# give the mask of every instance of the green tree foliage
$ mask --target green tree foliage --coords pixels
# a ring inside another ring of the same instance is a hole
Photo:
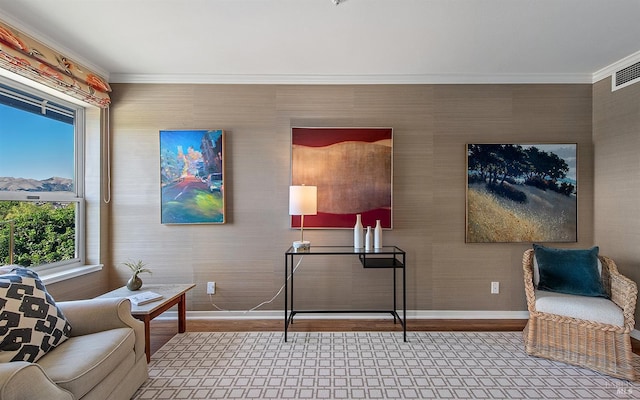
[[[549,189],[570,196],[575,189],[574,185],[564,182],[558,183],[558,181],[566,178],[569,168],[568,164],[555,153],[543,151],[534,146],[524,149],[521,145],[503,144],[476,144],[468,147],[468,158],[469,182],[485,182],[494,192],[509,198],[522,197],[512,188],[503,188],[505,182],[514,182],[519,179],[528,185],[534,186],[544,190]]]
[[[73,259],[75,255],[75,210],[73,204],[64,205],[57,203],[42,203],[7,201],[0,201],[0,221],[14,221],[15,228],[14,243],[14,263],[25,266],[35,266],[65,260]],[[8,224],[2,226],[0,230],[0,262],[9,263],[9,228]]]
[[[531,147],[525,151],[531,167],[528,172],[528,178],[537,177],[542,180],[550,180],[554,183],[556,183],[558,179],[564,178],[569,170],[569,167],[565,161],[558,156],[556,154],[542,151],[535,147]]]

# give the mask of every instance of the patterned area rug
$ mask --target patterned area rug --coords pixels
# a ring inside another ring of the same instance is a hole
[[[527,399],[640,399],[640,384],[612,378],[589,370],[526,355],[523,349],[523,340],[520,332],[408,332],[408,342],[403,342],[401,332],[289,333],[289,341],[285,344],[282,332],[243,332],[233,333],[195,332],[176,335],[153,355],[149,368],[150,378],[137,392],[133,399]],[[636,357],[636,366],[640,368],[640,357]]]

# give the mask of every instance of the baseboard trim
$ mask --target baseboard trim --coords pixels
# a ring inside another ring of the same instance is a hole
[[[476,311],[420,310],[407,310],[407,319],[433,319],[454,320],[467,319],[471,320],[476,319],[494,319],[498,320],[521,319],[528,319],[529,315],[528,311]],[[284,319],[283,311],[188,311],[186,315],[186,319],[201,320],[250,320],[273,319]],[[324,313],[322,314],[300,314],[295,318],[304,319],[360,319],[383,318],[391,318],[390,314],[372,314],[342,313],[330,314]],[[178,311],[167,311],[156,318],[164,320],[177,320],[178,316]],[[640,340],[640,330],[634,329],[630,335],[633,339]]]
[[[460,311],[454,310],[450,311],[446,310],[407,310],[407,319],[453,319],[528,319],[529,314],[528,311]],[[219,320],[226,319],[239,320],[284,319],[284,311],[188,311],[186,315],[187,319],[198,319]],[[360,319],[383,318],[392,318],[389,313],[372,314],[356,313],[320,313],[316,314],[298,314],[295,318],[304,319]],[[168,311],[156,318],[158,319],[177,319],[177,311]]]

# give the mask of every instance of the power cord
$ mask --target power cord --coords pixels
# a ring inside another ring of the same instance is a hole
[[[261,303],[254,307],[243,312],[245,314],[255,310],[265,305],[273,302],[280,294],[288,283],[292,276],[297,270],[305,256],[301,256],[295,267],[294,267],[292,271],[287,277],[285,283],[272,298]],[[214,303],[212,298],[213,294],[209,294],[210,301],[211,305],[215,307],[217,310],[227,312],[235,310],[229,310],[221,308]]]

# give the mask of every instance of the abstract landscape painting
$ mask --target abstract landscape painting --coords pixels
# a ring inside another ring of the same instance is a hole
[[[225,223],[224,168],[223,160],[224,154],[224,132],[220,130],[161,130],[160,135],[161,208],[161,223],[168,224],[221,223]]]
[[[577,242],[577,236],[577,144],[468,144],[467,151],[466,243],[488,242]]]
[[[293,127],[292,132],[292,185],[306,184],[318,186],[318,214],[305,216],[305,228],[353,228],[356,221],[356,214],[362,214],[362,225],[374,227],[377,219],[381,221],[381,226],[388,229],[392,228],[392,128],[315,128]],[[300,225],[300,216],[292,216],[291,227],[297,229]]]

